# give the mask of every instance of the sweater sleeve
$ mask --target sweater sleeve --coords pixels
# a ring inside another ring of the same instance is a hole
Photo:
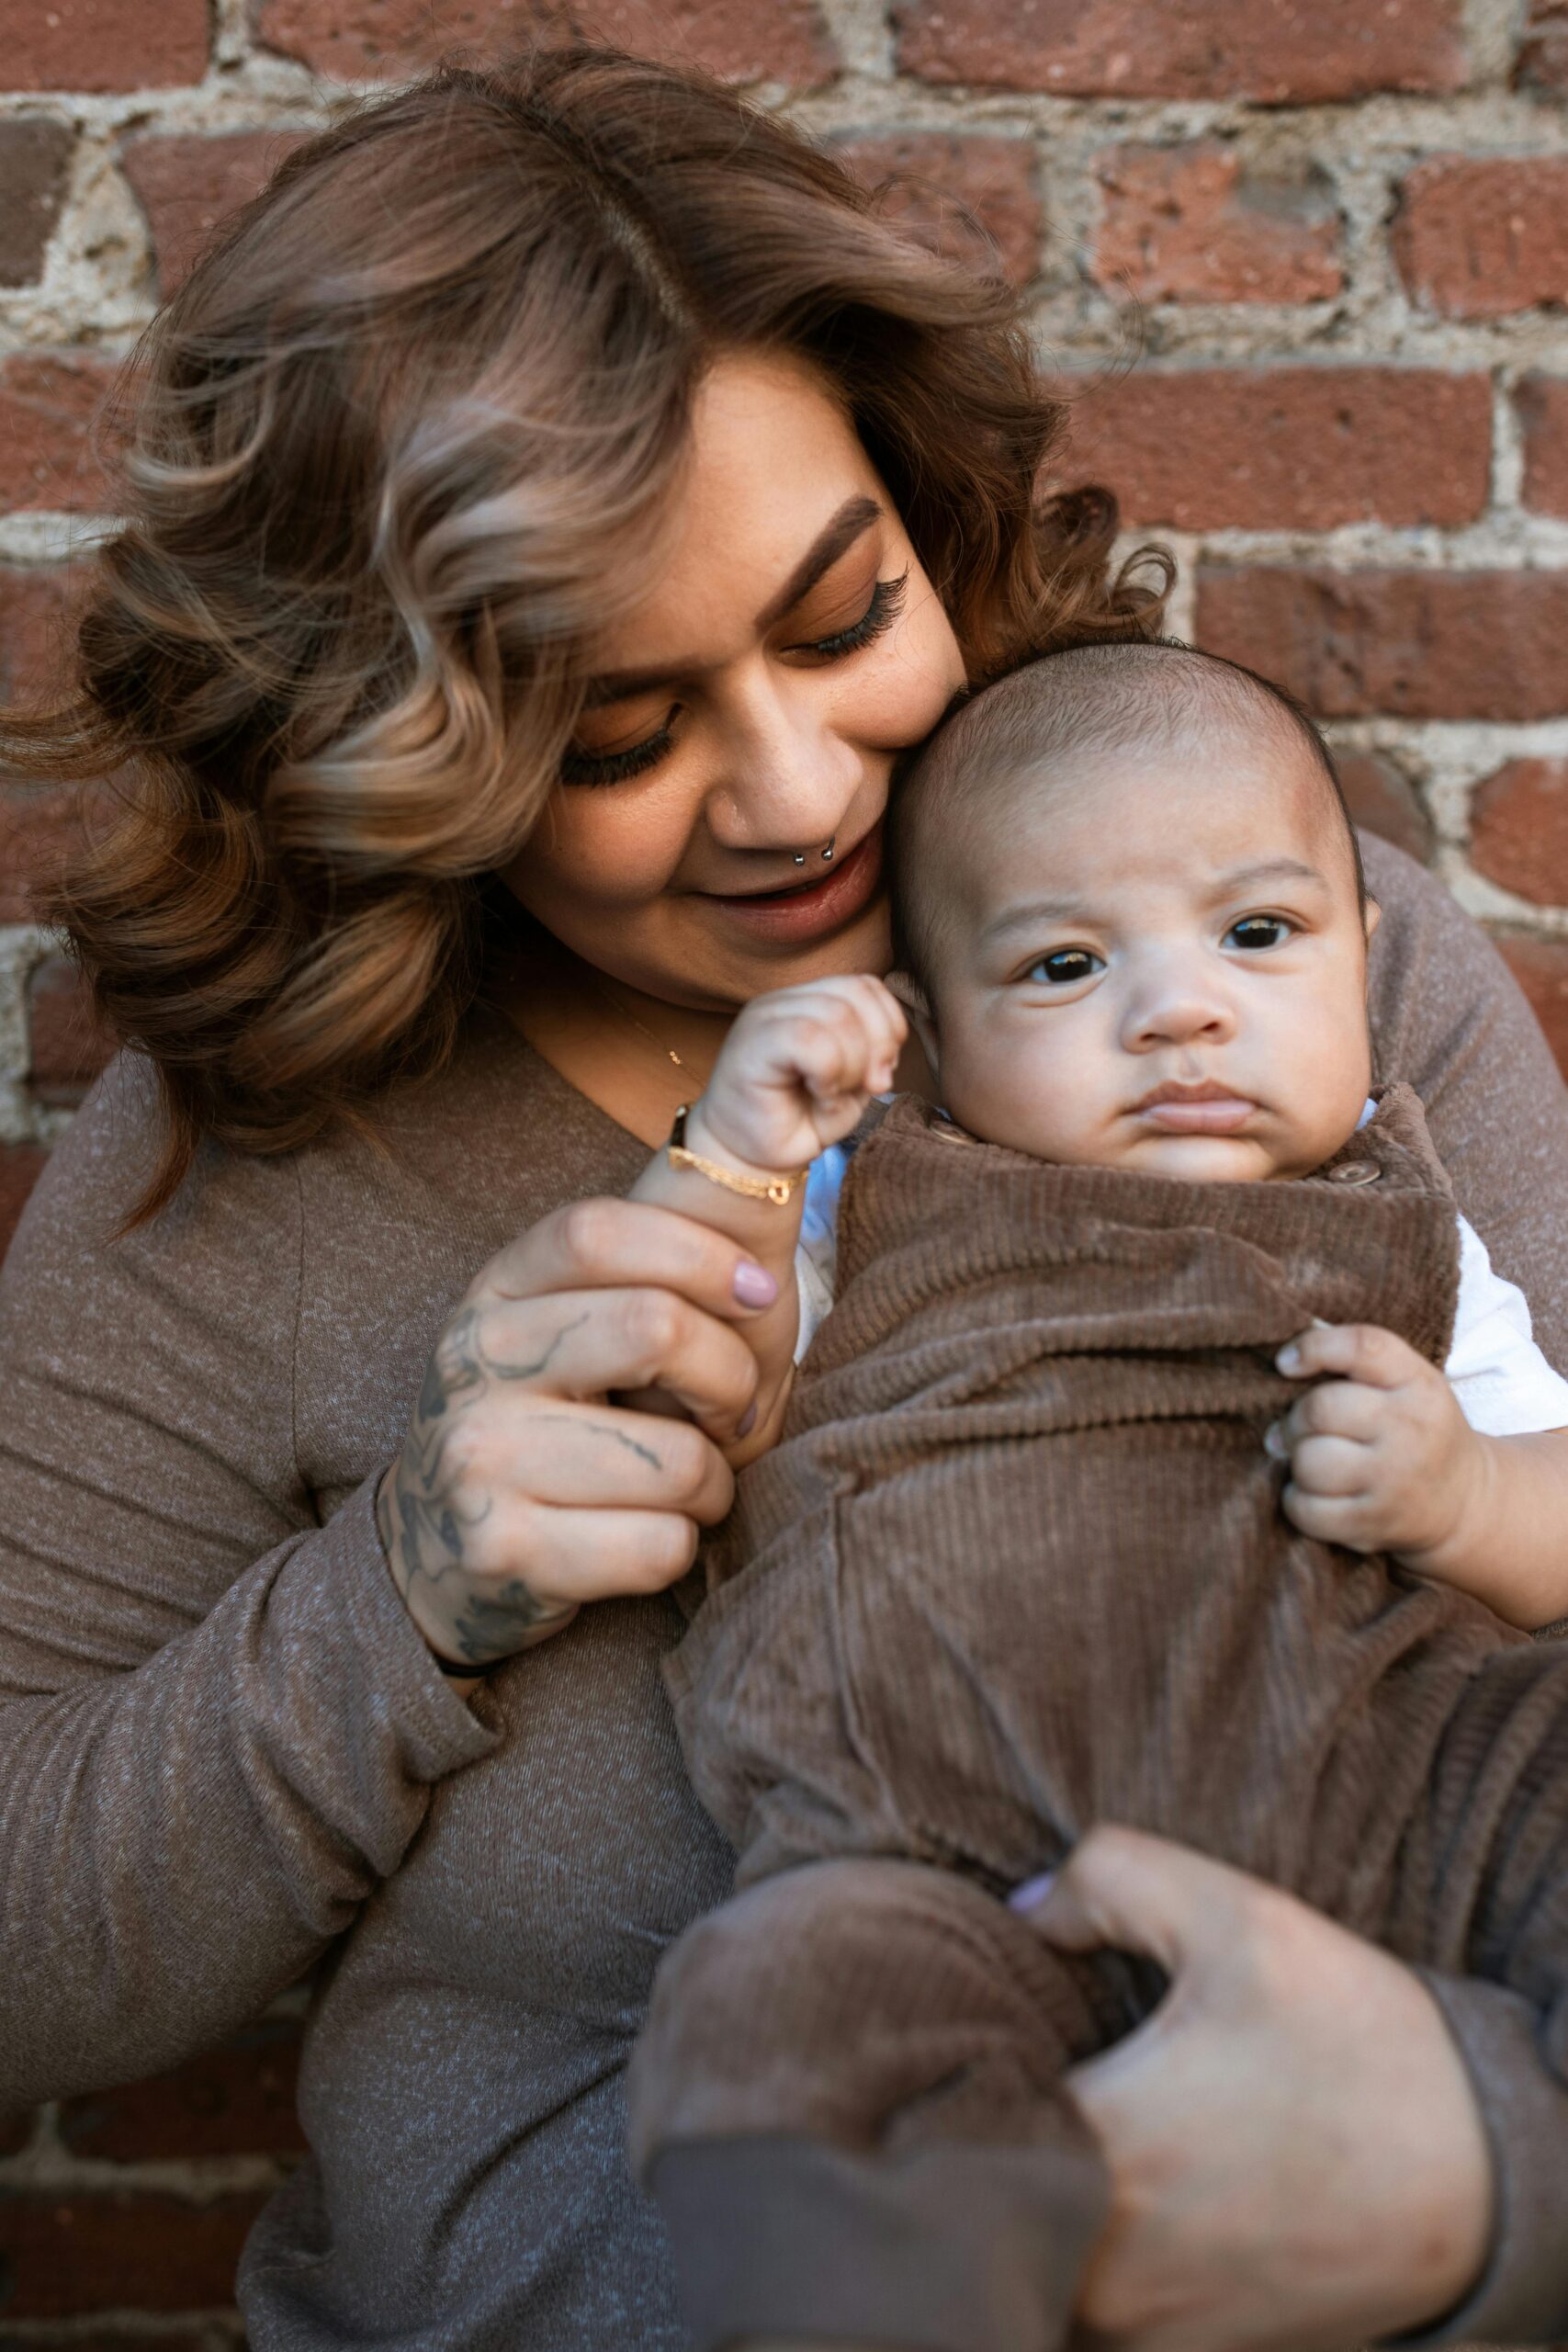
[[[1541,1351],[1558,1369],[1568,1368],[1568,1092],[1537,1023],[1496,949],[1440,884],[1387,842],[1363,838],[1369,885],[1383,913],[1371,952],[1371,1001],[1380,1075],[1407,1079],[1423,1100],[1435,1143],[1452,1181],[1459,1207],[1481,1235],[1498,1271],[1523,1289]],[[1428,1982],[1469,2069],[1494,2156],[1496,2222],[1489,2263],[1471,2299],[1419,2342],[1550,2344],[1568,2333],[1568,2238],[1562,2227],[1562,2183],[1568,2178],[1568,2095],[1538,2048],[1539,2021],[1519,1996],[1493,1983],[1431,1977]]]
[[[1453,1184],[1458,1207],[1480,1234],[1498,1272],[1524,1291],[1540,1348],[1555,1368],[1568,1372],[1568,1091],[1538,1023],[1496,948],[1438,881],[1389,843],[1363,837],[1369,887],[1383,910],[1371,950],[1370,987],[1373,1036],[1380,1076],[1409,1081],[1423,1102],[1433,1140]]]
[[[212,1162],[164,1216],[118,1242],[108,1237],[133,1193],[150,1123],[146,1084],[122,1063],[110,1072],[51,1160],[0,1279],[0,2110],[156,2071],[235,2027],[312,1962],[400,1863],[440,1778],[489,1751],[495,1736],[441,1678],[393,1589],[375,1530],[372,1476],[321,1526],[294,1464],[291,1365],[300,1251],[299,1187],[288,1162]]]

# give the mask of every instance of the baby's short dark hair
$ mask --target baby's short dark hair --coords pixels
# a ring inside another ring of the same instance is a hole
[[[930,997],[941,927],[926,884],[934,865],[922,874],[921,839],[933,815],[950,808],[954,795],[976,782],[1009,782],[1067,754],[1130,750],[1156,736],[1211,728],[1216,720],[1262,722],[1292,734],[1312,754],[1348,846],[1359,910],[1364,913],[1368,898],[1359,842],[1329,745],[1306,710],[1283,688],[1243,665],[1168,638],[1072,645],[1034,659],[976,693],[961,692],[931,735],[903,760],[895,776],[886,834],[896,964]]]

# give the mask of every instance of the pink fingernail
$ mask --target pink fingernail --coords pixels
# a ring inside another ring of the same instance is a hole
[[[1007,1898],[1008,1907],[1017,1912],[1025,1912],[1032,1909],[1045,1899],[1055,1885],[1057,1874],[1055,1871],[1048,1871],[1023,1882],[1013,1890]]]
[[[778,1286],[774,1278],[761,1266],[752,1261],[741,1261],[736,1268],[732,1280],[732,1293],[738,1302],[748,1306],[761,1308],[773,1305],[778,1295]]]

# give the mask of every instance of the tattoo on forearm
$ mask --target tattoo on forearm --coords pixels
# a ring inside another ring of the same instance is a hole
[[[536,1378],[546,1371],[569,1336],[590,1319],[587,1311],[561,1326],[533,1363],[513,1363],[492,1357],[483,1349],[478,1308],[467,1308],[449,1324],[430,1361],[395,1474],[383,1484],[376,1504],[380,1536],[405,1602],[418,1581],[434,1587],[469,1571],[469,1532],[491,1516],[490,1498],[458,1510],[446,1457],[447,1440],[455,1420],[486,1393],[491,1383]],[[513,1577],[481,1593],[462,1587],[449,1623],[457,1656],[483,1664],[516,1646],[520,1634],[560,1613],[532,1592],[523,1577]]]

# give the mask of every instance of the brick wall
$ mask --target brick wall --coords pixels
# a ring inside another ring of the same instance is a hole
[[[1436,868],[1500,940],[1565,1061],[1568,1027],[1568,26],[1560,0],[606,0],[584,18],[636,45],[673,44],[739,80],[846,150],[874,176],[911,172],[973,211],[1030,296],[1045,364],[1079,391],[1075,469],[1114,483],[1134,524],[1157,528],[1183,560],[1179,628],[1286,679],[1329,719],[1360,809]],[[73,557],[106,500],[90,427],[111,367],[223,209],[249,192],[291,138],[332,118],[353,84],[407,72],[447,40],[505,40],[566,12],[522,0],[0,0],[0,691],[28,688],[44,672]],[[230,2048],[163,2081],[0,2125],[0,2352],[54,2343],[154,2351],[233,2344],[231,2264],[251,2214],[299,2144],[289,2086],[298,2014],[288,2006]],[[28,919],[28,873],[46,864],[68,815],[46,796],[0,781],[0,1240],[102,1054],[63,966]]]

